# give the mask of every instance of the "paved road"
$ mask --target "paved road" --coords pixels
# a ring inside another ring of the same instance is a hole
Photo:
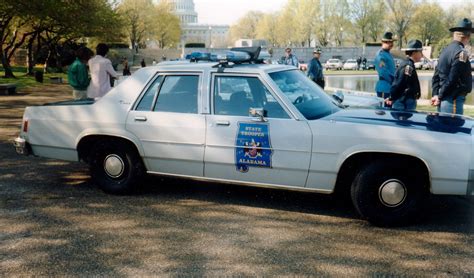
[[[359,219],[352,207],[330,196],[263,189],[153,177],[146,180],[140,193],[133,196],[112,196],[104,194],[91,183],[87,167],[83,164],[29,157],[20,157],[15,154],[9,141],[17,132],[24,105],[68,98],[66,85],[53,85],[43,92],[27,91],[18,96],[0,96],[0,277],[36,275],[101,276],[187,275],[200,276],[246,275],[271,276],[278,275],[365,276],[374,275],[465,276],[474,275],[474,200],[459,197],[431,198],[430,213],[418,224],[404,228],[386,229],[374,227]]]

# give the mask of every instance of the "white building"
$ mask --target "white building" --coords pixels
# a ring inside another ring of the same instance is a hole
[[[198,15],[195,9],[194,0],[166,0],[173,4],[175,14],[180,18],[182,31],[181,42],[181,46],[190,43],[204,43],[206,47],[214,47],[218,48],[230,46],[229,41],[229,25],[215,25],[198,23]]]

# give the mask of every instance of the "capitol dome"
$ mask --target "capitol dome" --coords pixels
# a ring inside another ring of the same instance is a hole
[[[198,23],[197,22],[197,20],[198,16],[196,10],[195,12],[195,8],[193,0],[168,0],[174,7],[174,12],[179,18],[182,24]]]

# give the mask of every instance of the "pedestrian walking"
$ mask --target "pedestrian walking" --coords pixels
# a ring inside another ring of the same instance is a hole
[[[123,61],[123,76],[127,76],[131,75],[131,72],[129,66],[128,59],[125,57]]]
[[[90,83],[90,79],[88,75],[88,72],[86,64],[93,54],[92,50],[86,47],[82,47],[75,51],[76,60],[69,66],[68,71],[68,81],[70,85],[73,89],[73,98],[76,100],[87,99],[87,89]]]
[[[112,65],[111,61],[105,57],[108,52],[109,48],[105,43],[99,43],[96,48],[96,56],[89,60],[88,63],[91,75],[91,81],[89,86],[87,92],[88,97],[93,98],[99,98],[103,96],[110,91],[111,87],[111,78],[117,78],[117,74]]]
[[[323,68],[319,60],[322,52],[320,48],[316,48],[313,52],[313,57],[310,61],[308,67],[307,76],[313,81],[317,84],[318,84],[323,90],[325,86],[325,82],[323,72]]]
[[[465,100],[467,94],[471,92],[472,88],[472,81],[471,68],[469,60],[469,53],[465,50],[465,46],[469,44],[471,33],[474,32],[471,20],[464,18],[456,26],[449,29],[453,34],[453,41],[441,52],[436,70],[432,80],[433,96],[431,100],[431,104],[438,107],[439,112],[458,114],[463,114],[463,107]]]
[[[390,90],[390,96],[388,102],[389,106],[391,104],[393,109],[397,110],[412,111],[416,110],[417,101],[421,94],[420,84],[419,81],[414,63],[419,62],[423,56],[422,51],[423,49],[421,40],[412,40],[408,42],[407,47],[401,49],[407,55],[407,59],[403,61],[396,71],[395,78]]]
[[[292,54],[292,49],[290,48],[286,48],[285,51],[285,57],[283,61],[283,64],[287,65],[291,65],[297,67],[295,68],[299,68],[299,64],[298,59],[296,56],[297,55]]]
[[[375,91],[376,89],[377,96],[382,98],[385,100],[390,97],[390,89],[394,79],[395,73],[395,63],[390,51],[393,47],[395,39],[393,38],[393,34],[390,32],[385,32],[382,39],[382,47],[377,53],[374,62],[375,67],[378,74],[379,79],[376,84]]]
[[[359,56],[356,61],[357,63],[357,70],[360,70],[362,60],[361,56]]]
[[[140,61],[141,67],[146,67],[146,64],[144,58],[142,58],[141,63]]]

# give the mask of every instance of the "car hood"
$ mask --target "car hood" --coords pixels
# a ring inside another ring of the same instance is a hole
[[[322,119],[339,122],[348,122],[361,124],[390,126],[404,128],[423,130],[446,133],[453,133],[466,134],[470,135],[474,122],[472,118],[460,115],[456,115],[437,113],[415,112],[408,112],[384,109],[368,110],[370,109],[344,109]]]

